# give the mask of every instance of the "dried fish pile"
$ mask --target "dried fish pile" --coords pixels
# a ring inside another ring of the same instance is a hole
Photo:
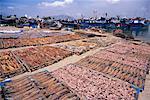
[[[44,71],[46,72],[41,72],[33,75],[20,78],[12,81],[13,82],[7,83],[2,92],[3,96],[4,94],[4,99],[9,100],[7,99],[18,100],[51,100],[80,100],[79,96],[70,90],[66,85],[59,81],[55,78],[48,72]]]
[[[113,36],[109,36],[105,37],[101,37],[101,39],[104,43],[106,47],[107,46],[118,42],[122,40],[121,39]]]
[[[32,71],[45,67],[58,61],[66,57],[71,55],[71,52],[64,50],[65,49],[56,48],[48,46],[40,46],[42,47],[37,47],[33,48],[23,49],[15,51],[14,50],[14,54],[18,56],[22,61],[22,62],[26,63],[29,67],[30,70]]]
[[[22,73],[26,71],[20,64],[21,63],[17,60],[16,59],[11,52],[7,51],[9,52],[0,52],[0,78],[11,77]]]
[[[8,48],[17,47],[30,46],[39,45],[48,44],[62,42],[73,40],[81,39],[83,37],[78,36],[80,35],[72,34],[67,34],[69,35],[57,36],[50,37],[36,38],[30,38],[16,39],[1,39],[0,41],[3,41],[3,43],[2,47],[0,47],[1,48]]]
[[[135,90],[130,87],[130,84],[127,83],[120,80],[115,79],[107,77],[100,73],[85,67],[81,67],[73,64],[71,64],[67,66],[57,70],[53,72],[52,71],[52,75],[56,77],[58,79],[65,83],[79,94],[84,98],[85,96],[85,100],[99,100],[97,99],[104,100],[102,99],[109,100],[119,100],[123,99],[128,100],[134,100],[135,98],[134,99]]]
[[[95,38],[91,38],[83,40],[84,42],[95,43],[96,43],[98,47],[103,47],[107,45],[102,41],[103,40],[99,37],[93,37]],[[104,38],[104,37],[103,36],[103,38]]]
[[[94,43],[83,42],[82,40],[78,40],[76,41],[72,41],[59,44],[56,44],[52,45],[52,46],[60,48],[71,51],[72,53],[77,54],[81,54],[87,51],[96,47],[98,45]]]
[[[62,43],[63,44],[57,44],[51,45],[51,46],[63,49],[70,51],[73,53],[78,55],[83,53],[87,51],[86,47],[75,47],[77,46],[66,45]]]

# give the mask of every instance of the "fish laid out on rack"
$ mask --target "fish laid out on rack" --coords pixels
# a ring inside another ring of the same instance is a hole
[[[39,38],[44,37],[40,34],[40,30],[26,30],[28,31],[24,31],[23,34],[21,34],[18,38],[24,39],[22,38],[29,38],[27,39],[32,38]]]
[[[131,57],[129,56],[123,55],[116,53],[108,51],[102,51],[98,52],[94,55],[92,56],[105,59],[118,62],[124,64],[139,68],[140,69],[142,69],[146,71],[147,70],[147,66],[146,65],[148,64],[148,60],[140,58],[139,56],[139,58],[135,57]]]
[[[150,47],[139,45],[130,44],[124,43],[119,43],[117,44],[111,48],[107,49],[109,51],[121,54],[128,56],[132,56],[139,57],[143,59],[143,58],[148,59],[150,59]]]
[[[0,39],[0,49],[4,48],[3,47],[3,41],[4,40]]]
[[[15,58],[11,52],[7,51],[8,52],[0,52],[0,77],[2,78],[9,77],[7,78],[14,76],[25,72],[27,70],[22,66],[21,66],[20,62]]]
[[[70,34],[72,33],[66,32],[55,32],[43,30],[27,30],[29,31],[24,31],[23,34],[22,34],[17,38],[38,38],[45,37],[56,36],[60,36]]]
[[[3,41],[3,44],[1,48],[0,46],[1,50],[3,48],[11,48],[16,47],[31,46],[39,45],[50,44],[55,43],[68,41],[82,39],[83,37],[78,36],[80,35],[72,34],[66,34],[68,35],[56,36],[47,37],[35,38],[30,38],[16,39],[0,39],[0,41]]]
[[[84,39],[85,42],[94,43],[96,43],[98,47],[105,47],[118,42],[120,41],[120,39],[113,37],[109,37],[105,36],[107,37],[95,37],[87,39]]]
[[[6,26],[8,27],[0,27],[0,31],[18,31],[24,29],[22,28],[18,28],[10,26]]]
[[[65,83],[74,90],[80,95],[84,97],[88,100],[96,100],[100,99],[115,100],[124,99],[129,100],[133,100],[135,99],[134,94],[135,96],[135,90],[129,86],[131,86],[131,85],[123,81],[116,79],[105,76],[104,75],[100,73],[85,67],[83,67],[73,64],[71,64],[52,72],[52,75],[56,77],[58,79]]]
[[[27,64],[27,65],[31,71],[33,71],[44,67],[48,67],[47,66],[59,61],[60,60],[71,55],[72,55],[72,53],[66,50],[62,49],[49,46],[38,46],[40,47],[36,47],[24,49],[14,51],[13,53],[19,57],[22,61],[23,62],[26,64]]]
[[[49,72],[45,71],[43,72],[37,73],[32,75],[23,77],[15,80],[12,80],[12,82],[6,84],[3,88],[2,94],[4,95],[4,99],[21,100],[19,99],[28,100],[38,100],[36,99],[45,100],[80,100],[80,97],[68,87],[64,84],[51,75]]]
[[[134,85],[140,88],[142,89],[140,90],[144,89],[144,85],[146,76],[146,71],[142,70],[138,68],[134,67],[124,64],[119,63],[114,61],[110,61],[105,59],[93,57],[92,56],[88,56],[90,57],[87,57],[81,60],[74,64],[77,64],[75,65],[86,67],[102,73],[106,75],[108,75],[112,77],[118,78],[126,82],[130,82],[129,83]]]

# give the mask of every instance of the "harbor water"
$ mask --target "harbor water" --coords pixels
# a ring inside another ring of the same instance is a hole
[[[149,28],[137,30],[136,31],[134,30],[132,31],[132,35],[133,35],[135,39],[141,40],[147,42],[149,42],[150,44],[150,25],[147,27]]]

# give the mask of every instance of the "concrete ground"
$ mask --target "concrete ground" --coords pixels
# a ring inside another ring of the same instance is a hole
[[[150,100],[150,74],[146,76],[145,87],[144,91],[139,95],[139,100]],[[149,70],[149,72],[150,72],[150,71]]]

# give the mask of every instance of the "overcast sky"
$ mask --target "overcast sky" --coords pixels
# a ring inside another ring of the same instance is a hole
[[[15,14],[18,16],[22,16],[26,14],[29,16],[35,17],[35,16],[39,15],[40,17],[44,16],[63,15],[69,15],[75,17],[80,17],[81,15],[81,14],[86,17],[90,17],[95,15],[102,16],[107,12],[109,16],[114,16],[119,15],[123,17],[127,16],[128,17],[136,17],[134,16],[146,17],[150,19],[150,0],[0,0],[0,13],[5,14],[3,15]]]

